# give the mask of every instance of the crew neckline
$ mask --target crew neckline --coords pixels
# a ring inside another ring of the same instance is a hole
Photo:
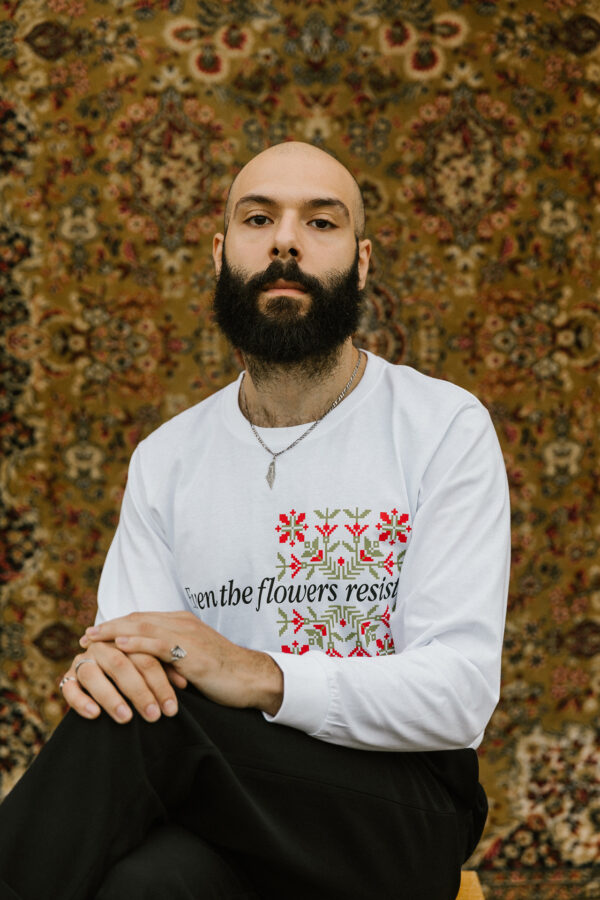
[[[359,348],[366,356],[366,366],[360,381],[348,396],[319,422],[318,426],[306,437],[306,441],[317,440],[327,434],[356,409],[372,391],[382,375],[385,361],[363,348]],[[256,438],[239,406],[239,391],[244,372],[241,372],[237,379],[223,390],[222,401],[222,415],[227,426],[234,435],[246,443],[256,443]],[[257,431],[270,448],[276,451],[295,440],[312,426],[313,422],[307,422],[299,425],[272,427],[261,427],[255,426]]]

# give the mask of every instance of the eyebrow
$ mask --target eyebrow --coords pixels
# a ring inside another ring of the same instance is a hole
[[[302,201],[301,206],[307,209],[312,210],[327,208],[339,210],[347,221],[350,221],[350,214],[347,206],[340,199],[333,197],[323,197]],[[244,196],[237,201],[234,211],[234,216],[240,207],[253,205],[255,204],[273,207],[278,207],[282,205],[275,199],[264,195],[256,194],[250,194]]]

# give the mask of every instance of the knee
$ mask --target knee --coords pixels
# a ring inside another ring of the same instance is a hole
[[[159,860],[155,860],[153,865],[148,865],[148,860],[137,859],[136,853],[123,858],[110,869],[105,878],[95,900],[122,900],[126,897],[134,897],[138,900],[163,900],[167,897],[180,895],[173,892],[174,883],[177,879],[177,872],[167,871],[167,865]]]

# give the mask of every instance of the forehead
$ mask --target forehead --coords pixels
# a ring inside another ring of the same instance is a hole
[[[247,195],[259,195],[272,198],[280,205],[297,207],[309,203],[312,199],[326,197],[338,199],[347,206],[354,219],[355,197],[356,187],[352,178],[345,168],[324,153],[284,153],[264,154],[252,160],[238,175],[232,187],[230,202],[232,210],[241,198]]]

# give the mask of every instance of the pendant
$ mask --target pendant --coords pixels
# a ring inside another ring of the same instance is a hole
[[[266,477],[267,482],[270,488],[272,489],[276,474],[275,469],[275,458],[273,458],[269,466],[268,471]]]

